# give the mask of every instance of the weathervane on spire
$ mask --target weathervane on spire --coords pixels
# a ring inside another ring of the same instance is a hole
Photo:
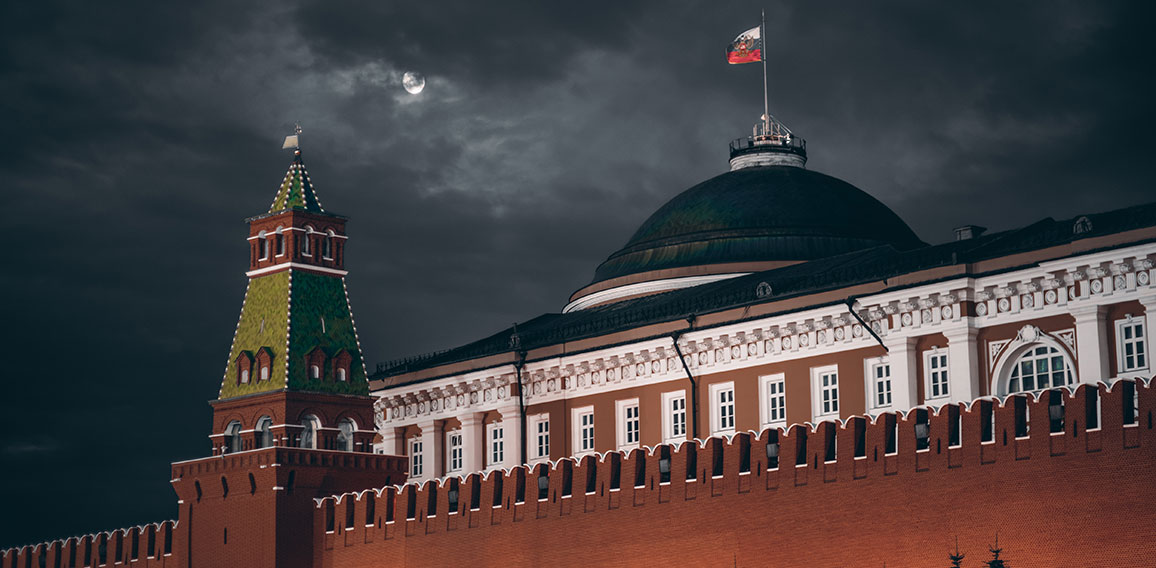
[[[286,136],[285,140],[283,144],[283,149],[295,148],[295,153],[300,153],[299,137],[302,132],[302,130],[299,123],[295,123],[295,134],[293,135]]]

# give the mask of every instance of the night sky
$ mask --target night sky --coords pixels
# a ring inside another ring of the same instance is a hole
[[[246,284],[246,217],[266,211],[292,157],[280,144],[300,120],[304,160],[326,209],[349,216],[348,288],[368,364],[462,344],[561,306],[654,210],[675,194],[727,169],[727,142],[748,132],[763,110],[760,65],[727,66],[723,48],[767,11],[771,112],[808,141],[809,167],[851,182],[892,207],[929,244],[950,240],[953,226],[976,224],[999,230],[1156,200],[1149,170],[1156,152],[1153,88],[1156,46],[1150,2],[927,3],[807,2],[522,3],[514,2],[12,2],[0,3],[0,227],[3,237],[0,427],[0,547],[176,518],[168,463],[209,454],[210,401],[217,393]],[[428,87],[416,97],[401,89],[402,72],[424,72]]]

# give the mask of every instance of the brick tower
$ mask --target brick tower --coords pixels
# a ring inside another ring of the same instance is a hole
[[[310,531],[315,497],[404,481],[404,466],[400,457],[373,455],[373,401],[345,286],[344,254],[346,218],[325,211],[319,202],[298,148],[268,212],[249,219],[249,283],[217,400],[211,402],[213,415],[211,458],[174,463],[172,481],[180,506],[176,554],[185,556],[186,566],[308,566],[312,558]]]

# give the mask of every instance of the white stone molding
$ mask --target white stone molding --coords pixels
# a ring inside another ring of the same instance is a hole
[[[1039,345],[1046,345],[1055,349],[1063,355],[1066,365],[1074,371],[1076,367],[1073,361],[1072,353],[1066,344],[1054,335],[1045,332],[1031,324],[1022,327],[1015,338],[1009,341],[1001,351],[991,375],[990,392],[996,396],[1003,397],[1007,395],[1007,384],[1012,370],[1016,362],[1023,353]],[[1099,378],[1090,380],[1078,379],[1083,382],[1095,382]]]

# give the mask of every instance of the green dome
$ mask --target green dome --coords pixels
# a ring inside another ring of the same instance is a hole
[[[907,225],[885,205],[856,187],[827,175],[793,166],[745,167],[728,172],[701,183],[676,196],[644,222],[627,244],[598,267],[592,284],[646,272],[719,264],[805,261],[882,245],[891,245],[903,250],[924,245]]]

